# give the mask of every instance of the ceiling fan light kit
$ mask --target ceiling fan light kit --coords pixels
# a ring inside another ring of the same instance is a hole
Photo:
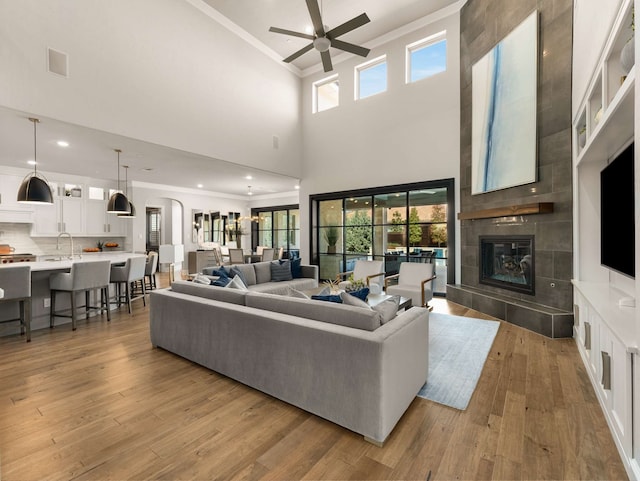
[[[33,122],[34,130],[34,172],[27,175],[23,180],[18,190],[17,197],[17,202],[28,204],[53,204],[53,195],[50,187],[45,177],[37,172],[37,136],[36,132],[39,119],[35,118],[29,118],[29,121]]]
[[[283,60],[284,62],[289,63],[314,48],[321,53],[321,58],[323,65],[324,71],[328,72],[333,70],[329,49],[331,47],[361,56],[365,57],[369,54],[370,50],[366,48],[346,42],[338,40],[337,37],[345,34],[371,21],[367,15],[363,13],[344,23],[326,32],[317,0],[306,0],[307,7],[314,27],[315,36],[308,34],[274,27],[270,27],[269,31],[276,33],[308,39],[312,42]]]

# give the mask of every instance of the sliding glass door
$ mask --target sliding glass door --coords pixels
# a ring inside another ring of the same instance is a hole
[[[321,280],[335,279],[338,273],[353,270],[356,259],[379,259],[384,261],[386,275],[397,274],[401,262],[430,262],[436,265],[437,281],[434,286],[434,293],[444,296],[448,279],[453,281],[454,269],[453,259],[449,258],[448,245],[453,245],[454,225],[454,191],[453,178],[445,180],[311,196],[312,232],[311,250],[314,262],[319,265]]]

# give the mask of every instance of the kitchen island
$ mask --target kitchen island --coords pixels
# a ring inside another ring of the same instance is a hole
[[[57,272],[69,272],[73,263],[109,260],[113,264],[125,263],[130,257],[147,257],[141,253],[130,253],[117,251],[113,252],[84,253],[80,256],[76,254],[70,259],[64,256],[39,256],[36,261],[25,263],[0,264],[0,269],[9,268],[15,265],[27,264],[31,267],[32,309],[31,330],[49,328],[49,302],[50,298],[49,281],[50,275]],[[0,304],[0,321],[18,317],[18,302]],[[0,323],[0,337],[20,333],[20,325],[18,321],[8,323]],[[56,296],[56,311],[67,310],[70,314],[70,301],[69,296]],[[71,323],[71,318],[56,318],[56,327]],[[84,295],[79,293],[78,305],[84,305]],[[92,305],[96,305],[95,292],[93,292],[91,301]],[[90,315],[96,315],[93,311]],[[83,319],[82,314],[79,319]]]

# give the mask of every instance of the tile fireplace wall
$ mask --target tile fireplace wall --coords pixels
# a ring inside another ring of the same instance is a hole
[[[447,288],[447,299],[551,337],[568,337],[572,336],[572,236],[571,121],[571,86],[572,0],[470,0],[463,8],[461,14],[461,153],[460,212],[467,213],[478,210],[542,202],[553,202],[553,213],[461,220],[461,280]],[[471,66],[537,8],[539,15],[538,114],[538,182],[479,195],[471,196]],[[535,295],[523,294],[479,283],[479,238],[492,235],[535,235]]]

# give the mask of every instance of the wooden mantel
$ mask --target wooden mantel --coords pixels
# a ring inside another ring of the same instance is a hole
[[[535,203],[516,205],[489,209],[458,213],[458,219],[463,220],[480,219],[513,216],[553,213],[553,202],[543,202],[541,203]]]

